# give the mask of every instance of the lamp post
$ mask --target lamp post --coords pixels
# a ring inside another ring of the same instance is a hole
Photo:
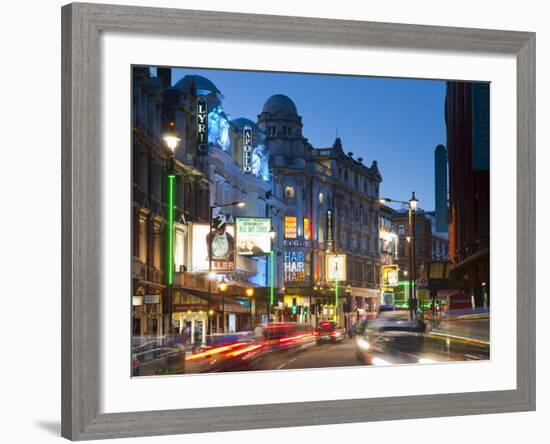
[[[410,270],[409,279],[409,306],[411,319],[413,319],[418,304],[416,296],[416,289],[414,283],[416,279],[416,226],[415,215],[419,200],[416,198],[414,190],[412,192],[412,196],[408,201],[404,201],[387,198],[382,198],[378,201],[383,204],[387,202],[394,202],[407,205],[409,218],[409,231],[410,236],[406,236],[409,243],[409,266]]]
[[[416,222],[415,218],[418,201],[415,196],[415,192],[413,190],[412,196],[409,200],[409,208],[411,220],[412,232],[412,274],[411,278],[413,286],[412,288],[415,312],[417,312],[419,307],[418,298],[416,290]]]
[[[165,333],[169,333],[172,325],[173,299],[172,290],[173,292],[174,264],[174,220],[175,192],[176,173],[175,172],[175,151],[181,139],[178,137],[173,128],[173,122],[170,123],[171,130],[162,138],[168,148],[170,153],[169,158],[169,164],[166,177],[167,183],[166,205],[167,209],[166,250],[165,281],[167,288],[166,302],[162,305],[165,313],[165,324],[164,329]]]
[[[267,302],[267,324],[269,324],[271,315],[271,309],[274,303],[275,293],[275,266],[276,254],[273,246],[276,233],[271,226],[270,237],[270,245],[269,270],[269,279],[270,291],[269,298]]]
[[[230,203],[217,205],[210,205],[209,214],[209,227],[208,256],[209,260],[208,277],[208,311],[207,313],[208,331],[209,336],[212,332],[212,323],[210,317],[213,313],[211,309],[212,281],[215,277],[215,274],[212,269],[212,248],[213,238],[215,234],[212,230],[213,211],[216,209],[232,206],[236,206],[241,208],[245,206],[245,201],[235,201]]]
[[[252,302],[253,302],[252,298],[254,294],[254,289],[251,287],[247,287],[245,291],[248,298],[249,298],[250,304],[250,323],[251,331],[253,328],[253,317]]]
[[[225,313],[225,292],[227,291],[228,285],[227,280],[226,282],[224,278],[222,278],[218,285],[219,292],[221,293],[222,299],[222,332],[224,333],[226,332]]]

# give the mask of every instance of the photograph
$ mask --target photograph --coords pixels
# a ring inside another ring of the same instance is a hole
[[[224,372],[272,371],[363,366],[421,365],[490,360],[490,124],[491,82],[432,79],[135,65],[131,67],[132,103],[131,218],[128,222],[131,235],[131,377],[142,377]]]

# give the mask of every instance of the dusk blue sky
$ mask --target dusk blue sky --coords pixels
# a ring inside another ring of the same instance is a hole
[[[187,74],[201,75],[211,80],[224,95],[223,108],[232,118],[245,117],[255,121],[265,102],[272,94],[285,94],[293,100],[303,121],[303,134],[316,149],[333,145],[337,132],[342,141],[345,152],[353,152],[355,158],[362,157],[368,166],[376,159],[383,178],[380,195],[407,201],[413,189],[420,200],[420,207],[427,210],[434,210],[434,150],[437,144],[446,144],[444,115],[445,81],[344,76],[193,69],[174,69],[172,79],[173,84]]]

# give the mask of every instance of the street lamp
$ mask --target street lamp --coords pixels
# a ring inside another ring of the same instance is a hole
[[[209,262],[208,277],[209,275],[208,284],[208,313],[212,314],[211,306],[212,282],[212,275],[216,276],[212,269],[212,244],[213,240],[212,229],[213,211],[216,209],[232,206],[236,206],[242,208],[247,204],[243,201],[235,201],[229,203],[217,205],[211,205],[209,212],[209,230],[208,253]],[[212,332],[212,323],[210,318],[208,318],[208,333],[211,334]]]
[[[416,210],[419,201],[416,199],[414,190],[412,193],[412,197],[409,200],[409,205],[412,210]]]
[[[223,279],[219,282],[218,287],[221,292],[225,292],[227,290],[228,286],[227,280],[226,282],[224,278],[221,278]]]
[[[167,183],[167,189],[166,204],[167,210],[166,217],[167,221],[166,238],[166,253],[165,280],[167,287],[167,295],[163,308],[165,315],[165,323],[164,330],[167,334],[171,329],[172,321],[173,303],[172,299],[174,272],[174,229],[175,219],[174,215],[175,197],[175,184],[176,180],[175,165],[175,151],[181,139],[180,139],[172,128],[163,138],[164,141],[169,150],[169,164],[166,177]],[[173,127],[173,122],[169,125]]]
[[[254,294],[254,289],[251,287],[247,287],[245,291],[246,295],[250,298],[250,326],[252,331],[253,325],[253,319],[252,302],[252,298]]]
[[[416,294],[416,289],[413,284],[416,279],[416,226],[415,215],[419,200],[416,198],[414,190],[411,197],[408,201],[404,201],[387,198],[380,198],[379,203],[384,204],[388,202],[393,202],[407,205],[409,217],[409,236],[406,238],[409,244],[409,267],[411,272],[409,276],[409,306],[411,319],[413,318],[413,314],[416,310],[418,305]],[[412,244],[411,241],[411,236],[412,234]]]
[[[415,218],[418,201],[415,196],[415,192],[413,190],[412,196],[409,200],[409,216],[411,220],[412,232],[412,262],[413,266],[411,272],[411,284],[413,284],[412,290],[413,296],[415,314],[419,308],[418,298],[415,285],[416,279],[416,223]]]
[[[228,288],[228,284],[223,277],[220,282],[218,284],[218,288],[222,296],[222,331],[224,334],[226,329],[225,326],[225,293]]]

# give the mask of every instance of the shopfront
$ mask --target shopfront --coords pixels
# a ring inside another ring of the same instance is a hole
[[[207,306],[203,304],[175,304],[173,307],[173,312],[172,319],[173,325],[177,325],[178,331],[185,337],[187,344],[200,345],[206,343],[207,327],[208,317],[207,310]]]
[[[155,288],[149,288],[146,286],[138,285],[136,288],[132,297],[132,336],[160,336],[162,333],[162,300],[160,290]]]

